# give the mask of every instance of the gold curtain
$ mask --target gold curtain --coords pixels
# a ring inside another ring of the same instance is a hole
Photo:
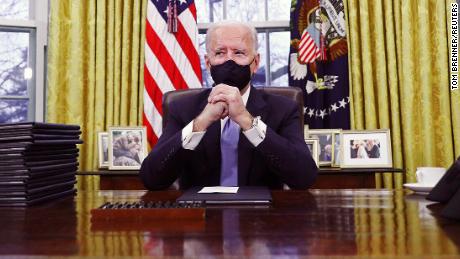
[[[80,146],[80,171],[96,170],[98,164],[97,159],[97,132],[106,131],[108,126],[134,126],[142,124],[142,112],[145,15],[147,0],[137,1],[103,0],[74,1],[70,0],[50,0],[50,7],[48,71],[47,108],[47,122],[77,124],[81,126],[84,144]],[[90,181],[79,181],[78,188],[89,188],[98,186],[98,179],[93,177],[84,177]]]
[[[460,90],[450,91],[449,80],[449,63],[448,30],[450,23],[450,0],[345,0],[348,26],[350,82],[352,100],[351,123],[353,129],[366,129],[387,128],[391,129],[394,166],[405,168],[405,180],[402,175],[383,174],[376,176],[377,187],[401,188],[403,181],[408,182],[415,181],[415,168],[421,166],[437,166],[448,167],[460,153]]]

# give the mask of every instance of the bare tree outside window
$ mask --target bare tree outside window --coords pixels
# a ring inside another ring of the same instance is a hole
[[[264,33],[258,33],[258,51],[260,55],[260,60],[259,67],[256,73],[253,77],[251,83],[255,86],[264,86],[270,83],[265,79],[267,79],[266,72],[267,68],[266,63],[267,54],[266,41],[267,40],[266,33],[262,32]]]
[[[29,33],[15,32],[0,32],[0,96],[27,96],[27,81],[24,77],[24,71],[27,67],[28,61]]]
[[[27,121],[28,104],[28,100],[21,99],[19,100],[13,100],[15,99],[7,100],[1,100],[0,98],[0,123],[11,123]]]
[[[200,23],[207,23],[222,20],[223,18],[223,4],[222,0],[195,0],[195,4],[197,9],[197,22]]]
[[[235,0],[231,1],[227,1],[227,18],[232,20],[245,21],[265,21],[265,1],[263,0],[252,1],[242,0]]]
[[[276,86],[288,86],[288,56],[290,44],[290,31],[284,31],[282,32],[271,32],[270,35],[270,71],[271,85]]]
[[[268,13],[268,20],[290,20],[290,14],[291,0],[266,0],[268,1],[268,5],[267,9]]]
[[[7,19],[29,19],[29,0],[0,0],[0,18]]]
[[[7,27],[0,27],[0,123],[26,121],[27,119],[29,101],[28,84],[25,73],[25,71],[32,72],[28,69],[29,51],[29,46],[30,32],[24,32],[21,28]],[[29,0],[0,0],[0,18],[5,19],[29,19]]]

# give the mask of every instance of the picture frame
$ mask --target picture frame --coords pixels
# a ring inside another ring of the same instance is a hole
[[[334,132],[334,138],[333,136],[334,142],[334,146],[333,150],[334,150],[333,160],[331,166],[334,167],[340,167],[341,163],[341,131],[342,131],[341,129],[336,132]]]
[[[109,170],[139,170],[143,160],[147,155],[147,148],[146,127],[109,127],[108,133],[109,137],[109,150],[108,154],[109,160]]]
[[[309,126],[308,124],[304,124],[304,132],[303,130],[304,134],[304,139],[308,139],[309,137]]]
[[[380,129],[378,130],[343,130],[341,136],[341,147],[342,145],[341,154],[341,168],[389,168],[393,167],[390,129]]]
[[[317,166],[319,166],[319,155],[318,151],[319,147],[319,139],[315,138],[306,138],[305,141],[309,149],[311,155]]]
[[[98,132],[97,136],[98,150],[98,162],[99,168],[109,168],[109,161],[108,157],[109,157],[108,153],[109,147],[109,136],[108,132]]]
[[[333,146],[334,140],[334,134],[341,131],[339,130],[341,129],[312,129],[308,130],[309,138],[318,138],[319,140],[319,147],[318,151],[319,155],[319,165],[322,166],[331,166],[333,161],[334,161],[334,144]]]

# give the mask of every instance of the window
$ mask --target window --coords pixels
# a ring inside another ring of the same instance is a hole
[[[15,19],[28,20],[29,18],[29,0],[0,0],[0,17],[6,19]]]
[[[44,48],[46,44],[47,30],[47,0],[0,0],[0,123],[31,121],[43,121],[44,65]]]
[[[28,87],[31,72],[29,58],[29,41],[31,32],[22,32],[14,31],[10,32],[4,31],[0,31],[0,123],[25,121],[29,118],[28,113],[29,100]]]
[[[212,85],[212,80],[205,66],[203,58],[205,51],[205,36],[206,30],[210,25],[210,23],[227,19],[250,22],[255,26],[258,32],[258,48],[261,58],[259,69],[253,79],[252,83],[256,86],[262,86],[266,85],[275,86],[288,86],[288,62],[290,38],[289,25],[291,0],[254,0],[250,1],[244,0],[195,0],[197,11],[198,26],[200,34],[199,42],[200,46],[201,68],[202,66],[204,86],[209,87]]]

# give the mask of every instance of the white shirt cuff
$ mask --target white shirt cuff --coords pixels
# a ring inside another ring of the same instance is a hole
[[[196,148],[205,134],[205,131],[197,132],[193,132],[193,119],[188,125],[183,128],[182,133],[182,146],[184,149],[193,150]]]
[[[266,134],[267,126],[264,122],[259,119],[257,126],[251,128],[245,131],[243,131],[243,133],[252,144],[256,147],[265,139]]]

